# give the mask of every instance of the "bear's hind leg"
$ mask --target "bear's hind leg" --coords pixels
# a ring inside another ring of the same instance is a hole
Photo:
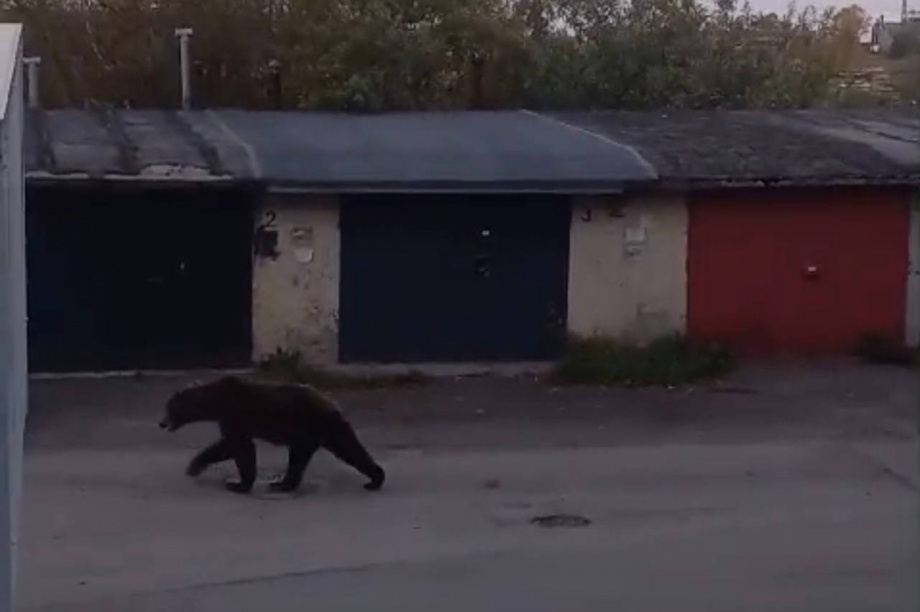
[[[243,494],[248,493],[252,490],[256,477],[257,460],[255,444],[252,439],[245,439],[231,441],[233,459],[239,472],[239,481],[231,481],[226,483],[227,489],[233,492]]]
[[[381,488],[385,479],[385,472],[381,466],[376,463],[358,439],[353,429],[349,423],[343,421],[333,426],[323,443],[324,447],[340,460],[356,469],[371,480],[364,485],[365,489],[375,491]]]
[[[318,441],[314,439],[297,440],[291,444],[289,448],[289,457],[287,469],[283,478],[277,481],[273,482],[269,485],[270,490],[280,492],[290,492],[296,490],[300,485],[305,471],[313,455],[319,447]]]

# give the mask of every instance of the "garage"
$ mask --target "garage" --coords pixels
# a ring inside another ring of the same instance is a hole
[[[266,248],[257,250],[254,265],[253,302],[254,356],[258,360],[291,355],[316,367],[362,364],[473,363],[552,360],[562,353],[567,323],[567,287],[572,201],[579,198],[611,196],[642,188],[657,178],[653,169],[631,149],[556,119],[523,111],[389,113],[369,115],[309,113],[249,113],[221,111],[220,119],[253,149],[268,189],[258,217]]]
[[[720,341],[745,354],[800,354],[853,351],[863,334],[879,334],[898,342],[904,339],[910,191],[880,187],[859,188],[742,190],[700,193],[691,198],[688,267],[688,326],[691,337]]]
[[[359,195],[343,198],[341,212],[340,359],[344,362],[407,363],[449,361],[537,361],[557,358],[563,349],[566,331],[566,302],[570,214],[568,197],[527,195],[428,195]]]
[[[107,185],[92,187],[32,187],[28,194],[27,230],[30,369],[39,372],[58,372],[241,366],[251,363],[251,198],[240,189],[171,188],[165,189]]]

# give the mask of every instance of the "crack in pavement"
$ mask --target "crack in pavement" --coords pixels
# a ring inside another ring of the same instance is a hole
[[[920,488],[910,477],[900,473],[888,465],[883,461],[874,457],[869,453],[861,450],[851,445],[845,445],[849,452],[867,465],[877,470],[882,474],[886,476],[906,489],[913,492],[919,492]]]

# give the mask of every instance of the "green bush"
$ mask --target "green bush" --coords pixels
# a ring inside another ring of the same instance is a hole
[[[602,384],[634,386],[675,386],[702,380],[719,378],[731,372],[735,364],[733,356],[726,349],[713,345],[693,344],[678,334],[660,338],[644,346],[618,342],[607,338],[597,337],[574,339],[570,342],[566,355],[554,372],[560,382],[571,384]]]

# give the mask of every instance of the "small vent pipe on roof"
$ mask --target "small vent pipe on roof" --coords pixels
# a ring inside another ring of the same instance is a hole
[[[23,57],[23,63],[26,67],[27,72],[26,76],[28,87],[28,94],[27,103],[29,108],[39,108],[39,70],[41,62],[41,58],[37,56]]]
[[[177,28],[174,35],[179,39],[180,47],[180,65],[181,87],[181,105],[182,109],[187,110],[191,107],[191,89],[189,69],[189,40],[193,33],[193,28]]]

